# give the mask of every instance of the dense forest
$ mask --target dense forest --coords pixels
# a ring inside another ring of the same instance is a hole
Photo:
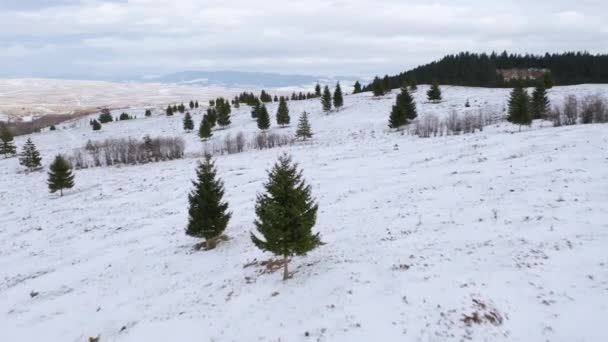
[[[518,81],[514,79],[505,80],[499,71],[513,69],[548,69],[554,85],[570,85],[586,83],[608,83],[608,55],[604,54],[595,55],[585,52],[570,52],[559,54],[531,55],[509,54],[506,51],[500,54],[494,53],[488,55],[484,53],[480,54],[465,52],[454,55],[448,55],[439,60],[413,69],[397,75],[385,77],[382,81],[392,89],[398,88],[404,85],[413,83],[430,84],[435,81],[441,84],[452,85],[489,87],[511,87]],[[363,91],[370,91],[374,88],[370,84],[363,88]],[[534,84],[534,79],[526,80],[526,85],[530,86]]]

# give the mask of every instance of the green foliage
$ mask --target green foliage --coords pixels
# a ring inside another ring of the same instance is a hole
[[[50,131],[55,131],[56,129],[55,125],[51,125],[49,128]]]
[[[376,97],[384,95],[385,93],[384,83],[376,76],[373,81],[371,86],[373,94]]]
[[[285,99],[282,95],[279,100],[279,103],[276,116],[277,124],[282,126],[283,127],[291,122],[290,121],[289,109]]]
[[[315,86],[315,97],[320,97],[321,95],[321,87],[319,83],[318,82]]]
[[[300,117],[296,132],[296,137],[301,139],[305,141],[313,136],[312,130],[309,121],[307,112],[303,112]]]
[[[259,100],[255,102],[254,103],[251,110],[251,116],[253,119],[257,119],[258,118],[258,114],[261,108],[261,104]]]
[[[223,201],[224,191],[224,186],[222,180],[217,177],[217,171],[210,155],[206,155],[204,163],[199,163],[197,171],[197,180],[193,182],[194,188],[188,197],[189,203],[189,219],[185,234],[195,237],[207,239],[207,248],[211,248],[215,247],[216,241],[224,232],[231,217],[231,213],[228,210],[228,204]]]
[[[195,109],[196,108],[199,108],[199,104],[197,99],[194,104]]]
[[[13,136],[10,130],[5,126],[0,126],[0,153],[6,158],[16,155],[16,148],[13,141]]]
[[[270,126],[270,121],[269,114],[265,105],[263,103],[257,112],[257,125],[260,130],[266,130],[271,127]]]
[[[212,127],[213,127],[212,123],[211,123],[208,115],[204,115],[201,123],[200,126],[198,134],[201,139],[201,140],[205,141],[212,137]]]
[[[507,120],[512,123],[520,125],[519,129],[521,130],[521,125],[527,125],[531,124],[532,120],[532,116],[530,112],[529,96],[523,87],[523,82],[520,82],[512,91],[508,103],[509,107]]]
[[[91,124],[93,131],[96,131],[101,130],[102,126],[97,120],[93,119],[92,123]]]
[[[226,127],[230,125],[231,123],[230,115],[231,113],[231,106],[229,101],[222,98],[218,98],[216,101],[217,120],[217,124],[221,127]]]
[[[133,118],[127,113],[123,112],[119,117],[119,118],[120,121],[129,120]]]
[[[552,76],[551,72],[548,72],[543,75],[543,81],[545,90],[546,89],[551,89],[554,85],[553,77]]]
[[[166,115],[169,116],[173,116],[174,112],[174,108],[173,107],[169,105],[166,110]]]
[[[146,109],[145,111],[145,115],[146,117],[150,117],[152,115],[152,111],[150,109]]]
[[[109,123],[114,121],[114,119],[111,114],[110,110],[106,108],[103,108],[98,118],[99,123],[103,124],[105,123]]]
[[[550,102],[545,88],[545,84],[544,80],[539,80],[535,89],[532,94],[531,111],[533,119],[542,119],[546,118],[550,110]]]
[[[412,92],[417,90],[417,86],[418,84],[416,78],[412,76],[413,77],[408,78],[407,83],[408,86],[410,91]]]
[[[183,126],[185,131],[190,131],[194,129],[194,123],[192,119],[190,112],[186,112],[186,113],[183,120]]]
[[[323,111],[327,113],[327,112],[331,111],[332,105],[332,98],[330,90],[328,86],[324,86],[323,93],[321,99],[322,107]]]
[[[344,104],[343,95],[339,81],[336,85],[333,97],[333,102],[334,106],[338,111]]]
[[[192,100],[189,102],[189,106],[190,110],[194,109],[195,108],[195,104]]]
[[[399,129],[417,117],[417,113],[416,106],[414,100],[408,91],[406,87],[403,87],[400,94],[398,94],[396,99],[396,103],[393,107],[389,119],[389,127],[395,129]]]
[[[442,97],[441,91],[439,85],[437,81],[434,81],[431,86],[429,90],[427,92],[427,99],[430,101],[435,103],[441,101]]]
[[[273,99],[271,95],[269,94],[264,90],[262,90],[260,95],[260,99],[263,103],[267,103],[272,102]]]
[[[362,87],[360,82],[358,81],[356,81],[354,85],[353,95],[354,94],[361,93],[362,91]]]
[[[68,161],[64,159],[61,155],[57,155],[54,160],[50,166],[50,170],[48,174],[48,186],[51,193],[59,191],[61,196],[63,196],[63,190],[72,188],[74,185],[74,176],[72,172],[72,167]]]
[[[211,128],[214,128],[216,126],[218,117],[217,108],[215,107],[211,107],[207,109],[207,115],[206,113],[207,120],[211,126]]]
[[[21,165],[25,167],[30,171],[34,170],[41,167],[41,161],[42,159],[36,147],[29,137],[28,138],[19,157],[19,161]]]
[[[258,194],[255,207],[256,216],[255,225],[260,238],[252,232],[250,237],[257,248],[283,257],[284,263],[284,281],[289,277],[287,265],[289,255],[303,255],[322,244],[319,233],[313,234],[312,229],[315,224],[318,207],[311,195],[311,187],[305,183],[302,174],[289,156],[284,153],[270,172],[268,182],[264,184],[265,193]]]

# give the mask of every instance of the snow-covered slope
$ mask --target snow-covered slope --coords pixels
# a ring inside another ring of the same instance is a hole
[[[458,341],[467,339],[493,341],[603,341],[606,336],[605,318],[608,310],[608,125],[587,125],[553,128],[539,122],[519,133],[510,124],[497,124],[478,134],[425,139],[388,132],[387,119],[395,94],[379,99],[361,94],[346,97],[344,110],[324,116],[317,100],[289,103],[294,124],[302,110],[310,111],[315,140],[284,148],[221,156],[216,159],[233,215],[227,233],[231,239],[211,252],[192,252],[193,239],[183,234],[187,219],[187,197],[198,159],[194,158],[139,166],[100,168],[76,171],[76,187],[61,198],[46,191],[46,173],[23,174],[16,159],[0,159],[0,341],[84,341],[100,334],[103,341]],[[264,274],[261,266],[244,267],[247,263],[271,257],[255,248],[248,236],[253,227],[255,197],[276,157],[287,150],[301,166],[321,206],[315,229],[327,245],[292,261],[293,279],[282,283],[280,274]],[[42,152],[46,166],[55,153],[67,153],[91,139],[149,135],[184,136],[190,156],[204,148],[193,133],[182,133],[181,116],[143,118],[107,125],[99,132],[92,132],[86,123],[30,136]],[[474,109],[500,113],[505,106],[508,90],[444,87],[445,103],[434,105],[424,103],[424,86],[416,94],[421,115],[462,111],[468,98]],[[216,142],[242,131],[250,136],[257,131],[246,106],[234,111],[232,128],[214,133]],[[551,89],[552,102],[559,102],[567,94],[607,93],[608,86],[582,86]],[[275,132],[294,132],[295,124],[285,129],[273,128]],[[15,139],[20,147],[27,136]]]

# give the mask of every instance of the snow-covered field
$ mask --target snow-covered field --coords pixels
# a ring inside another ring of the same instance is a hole
[[[309,110],[315,138],[312,143],[217,157],[217,163],[233,216],[226,233],[231,239],[210,252],[192,252],[196,240],[186,236],[187,198],[198,160],[194,158],[139,166],[100,168],[76,171],[76,186],[61,198],[47,192],[45,172],[23,174],[16,158],[0,160],[0,341],[83,341],[101,334],[101,341],[582,341],[605,341],[608,333],[608,125],[584,125],[554,128],[539,122],[517,134],[514,126],[501,123],[476,134],[424,139],[387,131],[387,120],[396,93],[377,100],[367,93],[345,97],[345,109],[327,116],[321,113],[318,100],[290,102],[292,126],[275,132],[294,132],[300,111]],[[327,244],[291,262],[294,278],[284,283],[278,273],[266,274],[261,266],[244,267],[247,263],[272,257],[256,249],[248,237],[253,228],[255,196],[266,179],[266,172],[284,150],[290,152],[302,168],[320,205],[316,229]],[[184,136],[189,154],[200,153],[203,147],[194,133],[183,133],[181,115],[144,117],[135,120],[108,124],[99,132],[92,132],[86,123],[30,136],[40,149],[46,166],[56,153],[67,153],[91,139],[148,135]],[[462,111],[468,98],[474,111],[501,113],[506,105],[507,89],[443,87],[445,102],[435,105],[424,103],[424,85],[416,93],[420,116]],[[232,127],[215,133],[214,141],[241,131],[251,136],[257,129],[246,106],[233,110]],[[555,104],[568,94],[608,94],[608,86],[586,85],[551,89],[550,96]],[[193,115],[198,126],[202,113]],[[20,147],[26,136],[15,139]],[[268,107],[273,117],[277,105]]]

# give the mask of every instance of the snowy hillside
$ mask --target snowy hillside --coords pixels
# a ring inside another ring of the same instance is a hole
[[[607,335],[608,287],[608,126],[595,124],[552,128],[548,122],[538,122],[516,134],[517,128],[501,122],[474,134],[423,139],[388,131],[387,120],[396,92],[376,100],[368,93],[346,96],[344,110],[323,115],[318,99],[289,102],[292,126],[281,129],[274,125],[275,104],[268,106],[273,122],[272,132],[293,133],[300,113],[308,110],[315,135],[312,142],[274,149],[219,156],[216,162],[233,215],[226,233],[231,239],[211,251],[192,251],[196,239],[186,236],[187,198],[203,146],[195,134],[182,132],[182,115],[167,117],[158,112],[145,119],[140,108],[128,111],[139,119],[104,125],[102,131],[92,132],[86,120],[60,125],[59,130],[15,138],[19,148],[29,136],[41,151],[46,168],[56,153],[70,153],[90,140],[102,140],[109,137],[182,136],[187,144],[185,159],[137,166],[103,167],[76,171],[76,186],[61,197],[47,192],[46,172],[24,173],[16,158],[0,159],[0,341],[88,341],[89,337],[101,335],[100,341],[449,341],[604,341]],[[284,283],[279,273],[266,273],[264,266],[246,264],[271,258],[253,245],[248,234],[253,228],[255,198],[267,178],[267,171],[282,152],[289,151],[302,168],[320,205],[316,227],[326,244],[303,257],[292,258],[293,278]],[[428,105],[423,97],[427,87],[421,86],[415,95],[420,116],[449,114],[451,110],[502,114],[506,105],[508,89],[442,87],[445,102]],[[210,145],[242,131],[250,138],[258,131],[246,105],[233,111],[231,128],[215,132]],[[608,98],[608,86],[585,85],[550,89],[551,102],[560,103],[566,95],[602,94]],[[203,108],[193,114],[198,128]]]

